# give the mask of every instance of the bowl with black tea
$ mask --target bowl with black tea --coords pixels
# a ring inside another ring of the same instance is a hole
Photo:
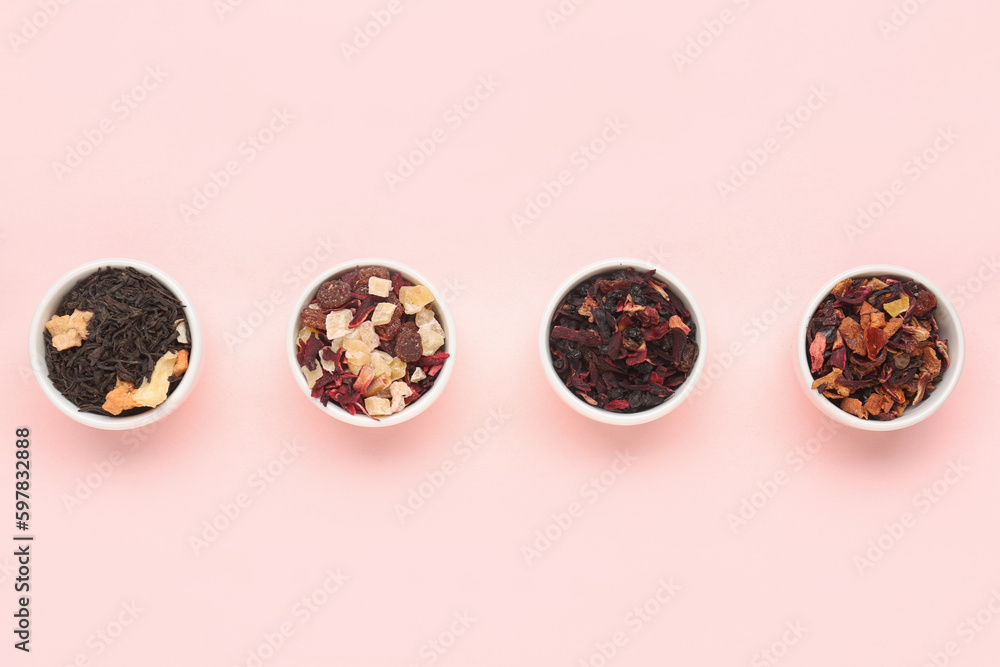
[[[706,334],[703,316],[693,296],[675,276],[653,264],[632,259],[612,259],[587,266],[568,278],[555,292],[542,318],[539,334],[539,350],[545,374],[558,396],[574,410],[599,422],[617,425],[634,425],[650,422],[676,409],[692,392],[705,365]]]
[[[823,286],[809,304],[800,323],[797,344],[798,367],[810,401],[831,418],[844,425],[870,431],[890,431],[913,425],[935,413],[955,388],[964,364],[964,334],[957,312],[944,293],[923,276],[904,268],[887,265],[868,265],[840,273]]]
[[[31,325],[29,349],[33,371],[44,393],[57,408],[80,423],[105,430],[124,430],[148,425],[174,411],[192,390],[199,369],[202,349],[200,327],[196,314],[180,286],[162,271],[145,263],[126,259],[106,259],[83,265],[65,275],[50,289],[37,309]]]

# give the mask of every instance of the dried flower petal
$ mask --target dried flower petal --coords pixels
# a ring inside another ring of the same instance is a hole
[[[821,332],[817,332],[810,346],[809,350],[812,362],[810,370],[814,373],[818,372],[822,369],[824,361],[824,355],[827,343],[825,335]]]

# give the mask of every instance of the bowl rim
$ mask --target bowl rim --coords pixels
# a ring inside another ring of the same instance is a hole
[[[39,302],[31,322],[29,333],[29,361],[32,372],[46,397],[63,413],[79,423],[102,430],[121,431],[144,427],[161,420],[177,409],[192,391],[199,375],[204,351],[201,325],[193,303],[180,284],[159,268],[143,261],[119,257],[112,257],[85,263],[67,272],[54,282]],[[49,378],[44,351],[44,326],[54,313],[54,308],[78,281],[102,268],[119,268],[131,267],[155,278],[171,291],[183,305],[192,349],[198,351],[191,354],[188,368],[178,385],[162,404],[141,414],[122,417],[80,412],[77,407],[56,389]]]
[[[456,329],[451,311],[442,295],[433,284],[422,274],[403,263],[383,258],[367,257],[341,262],[320,272],[303,290],[293,304],[286,333],[286,355],[295,382],[309,402],[326,414],[342,422],[360,427],[377,428],[398,425],[416,417],[430,407],[444,391],[453,371],[456,346]],[[301,326],[300,313],[311,301],[320,285],[355,268],[380,265],[400,274],[415,284],[421,284],[429,288],[434,296],[435,309],[446,336],[442,350],[448,352],[450,356],[444,364],[431,388],[416,401],[397,413],[376,420],[362,413],[351,415],[338,405],[331,403],[325,406],[312,396],[296,358],[296,343]]]
[[[580,268],[564,280],[552,294],[543,312],[538,335],[538,351],[544,374],[555,392],[567,405],[581,415],[604,424],[627,426],[645,424],[665,416],[679,407],[694,391],[699,382],[707,360],[708,339],[705,318],[695,297],[682,281],[669,271],[652,262],[633,258],[621,257],[597,261]],[[634,413],[615,413],[590,405],[571,392],[565,385],[552,366],[549,349],[549,331],[554,314],[565,295],[581,282],[598,274],[629,267],[645,272],[653,269],[656,277],[663,279],[688,309],[696,326],[696,342],[699,347],[698,357],[689,375],[672,397],[654,408]]]
[[[797,329],[795,342],[798,373],[810,401],[827,416],[842,425],[872,432],[887,432],[906,428],[922,421],[938,410],[954,389],[960,377],[964,365],[965,349],[964,332],[958,312],[945,293],[932,281],[925,276],[913,270],[891,264],[866,264],[842,271],[825,283],[807,304]],[[935,294],[938,310],[944,310],[955,332],[948,336],[949,366],[942,381],[938,383],[935,390],[915,408],[909,407],[902,416],[889,421],[882,421],[859,418],[844,411],[811,388],[812,382],[811,364],[807,353],[806,336],[809,322],[814,312],[836,284],[847,278],[870,277],[879,275],[889,275],[906,278],[919,283]]]

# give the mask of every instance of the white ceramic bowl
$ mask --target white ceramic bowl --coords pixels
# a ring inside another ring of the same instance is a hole
[[[295,303],[290,319],[286,339],[286,354],[296,383],[310,402],[327,414],[343,422],[364,427],[385,427],[402,423],[415,417],[430,407],[443,392],[452,372],[456,347],[456,334],[451,312],[441,294],[426,278],[406,265],[380,258],[366,258],[343,263],[325,271],[308,285]],[[445,332],[445,341],[441,350],[450,354],[430,389],[411,404],[395,414],[374,419],[362,413],[351,415],[332,400],[324,407],[319,400],[314,398],[297,361],[297,338],[302,326],[300,314],[312,301],[320,285],[358,267],[383,265],[394,272],[398,272],[411,283],[427,286],[435,297],[430,305]]]
[[[32,320],[29,338],[29,354],[33,372],[44,394],[64,414],[82,424],[103,430],[126,430],[146,426],[164,418],[179,407],[193,389],[198,377],[204,347],[202,343],[202,332],[198,318],[190,300],[179,284],[162,271],[148,264],[130,259],[113,258],[88,263],[71,271],[61,278],[47,293],[41,301]],[[49,378],[45,357],[44,324],[54,315],[59,304],[66,294],[82,279],[105,267],[121,268],[132,267],[155,278],[171,291],[183,305],[188,326],[188,334],[192,349],[188,368],[177,386],[162,404],[141,414],[121,417],[80,412],[77,407],[56,389]]]
[[[598,422],[615,425],[636,425],[650,422],[676,410],[693,391],[699,380],[707,359],[707,337],[704,317],[694,297],[674,275],[648,262],[626,258],[618,258],[598,262],[585,267],[573,274],[555,291],[544,312],[539,331],[539,352],[544,372],[557,395],[570,407],[579,413]],[[580,283],[596,275],[633,266],[640,274],[655,269],[655,277],[666,283],[689,311],[696,326],[696,340],[699,350],[698,358],[688,377],[672,396],[658,406],[636,413],[619,413],[606,410],[588,404],[570,390],[556,372],[552,364],[549,344],[551,325],[557,309],[566,295]]]
[[[922,421],[938,410],[954,389],[960,377],[964,362],[964,335],[958,313],[943,291],[925,277],[908,269],[890,265],[866,265],[847,270],[837,275],[821,288],[807,306],[798,329],[796,343],[799,372],[809,399],[819,410],[838,423],[855,428],[872,431],[892,431],[910,426]],[[868,277],[887,275],[916,281],[932,292],[938,301],[935,316],[941,338],[947,340],[950,363],[934,391],[929,394],[916,406],[907,407],[902,416],[889,421],[862,419],[846,412],[811,387],[813,380],[806,339],[809,321],[821,303],[837,284],[847,278]]]

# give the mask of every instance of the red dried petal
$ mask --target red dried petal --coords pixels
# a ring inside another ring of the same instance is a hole
[[[596,331],[588,330],[575,330],[562,326],[557,326],[552,329],[551,338],[558,340],[566,340],[587,347],[598,347],[601,343],[600,335]]]
[[[324,347],[323,343],[315,333],[311,333],[309,337],[303,342],[300,342],[297,356],[297,360],[300,366],[304,366],[310,370],[315,370],[317,365],[319,351]]]
[[[810,346],[809,350],[811,358],[811,371],[815,373],[819,372],[822,368],[824,364],[824,355],[826,348],[827,342],[825,334],[821,332],[817,332]]]
[[[865,340],[868,358],[873,360],[877,358],[879,353],[888,341],[886,336],[882,329],[871,327],[865,331]]]
[[[604,409],[609,410],[624,410],[630,407],[629,402],[624,400],[618,399],[620,400],[609,401],[604,407]]]

